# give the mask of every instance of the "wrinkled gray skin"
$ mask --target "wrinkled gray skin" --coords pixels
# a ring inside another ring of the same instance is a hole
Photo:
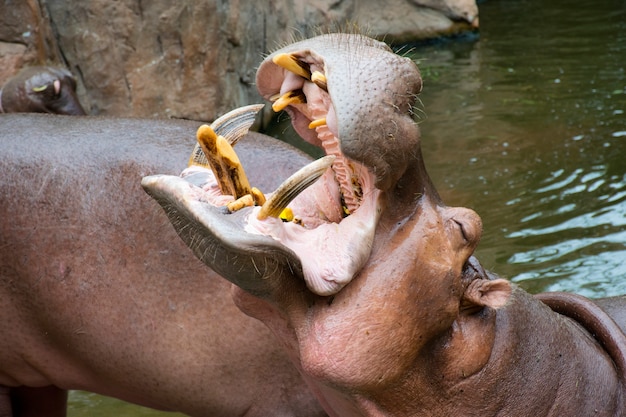
[[[140,177],[157,172],[178,173],[186,164],[195,141],[196,122],[110,119],[18,114],[0,116],[0,326],[0,416],[61,416],[65,414],[66,388],[87,390],[155,408],[178,411],[193,416],[325,416],[276,340],[262,323],[244,315],[232,302],[230,285],[199,262],[177,237],[163,213],[140,187]],[[241,158],[262,189],[272,189],[284,177],[310,160],[289,146],[253,133],[237,145]],[[267,176],[266,161],[276,158],[276,177]]]
[[[395,72],[390,50],[357,35],[329,35],[286,47],[307,57],[324,56],[329,93],[337,113],[342,150],[352,158],[364,162],[375,175],[383,203],[370,256],[363,268],[342,290],[330,297],[316,295],[304,283],[294,261],[281,261],[265,242],[266,236],[248,236],[238,223],[198,200],[201,193],[182,179],[166,176],[145,178],[144,187],[165,209],[181,237],[204,263],[217,270],[241,288],[233,293],[238,307],[266,323],[285,347],[330,416],[626,416],[626,302],[623,296],[594,303],[583,297],[556,293],[533,297],[511,283],[486,272],[472,255],[483,233],[479,216],[469,209],[444,206],[431,183],[420,155],[418,126],[411,126],[406,79],[412,78],[413,93],[419,92],[419,73],[403,63],[406,73]],[[272,63],[270,56],[259,68],[256,85],[265,97],[275,95],[287,73]],[[291,108],[296,130],[311,135],[303,127],[309,122]],[[232,243],[221,238],[238,238],[248,249],[232,249]],[[375,90],[379,79],[386,79],[383,89]],[[224,257],[236,265],[230,271]]]
[[[71,73],[66,69],[46,66],[47,67],[29,67],[22,70],[16,75],[7,81],[1,90],[0,101],[0,112],[9,113],[50,113],[68,115],[82,115],[86,114],[80,103],[76,94],[76,82]]]

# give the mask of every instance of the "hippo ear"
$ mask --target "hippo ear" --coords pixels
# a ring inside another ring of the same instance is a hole
[[[474,307],[489,307],[497,309],[505,305],[509,299],[512,291],[511,283],[504,279],[497,279],[493,280],[483,279],[476,279],[470,283],[464,293],[463,302],[466,306],[466,308]]]

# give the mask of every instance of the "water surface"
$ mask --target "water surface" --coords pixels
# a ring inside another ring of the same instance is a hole
[[[417,48],[411,53],[419,62],[424,77],[422,143],[428,169],[447,204],[473,207],[483,217],[484,235],[477,254],[485,267],[517,282],[530,291],[565,290],[596,297],[626,293],[626,73],[626,2],[607,0],[577,1],[575,7],[563,0],[491,1],[481,3],[481,32],[479,40],[471,38]]]

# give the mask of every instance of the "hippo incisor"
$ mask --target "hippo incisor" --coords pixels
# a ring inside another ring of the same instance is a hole
[[[68,115],[82,115],[86,114],[76,95],[76,81],[70,72],[66,69],[47,66],[36,66],[22,69],[18,74],[8,80],[0,90],[0,113],[16,113],[20,112],[37,113],[50,113]]]
[[[257,86],[263,96],[273,102],[274,110],[287,109],[297,132],[304,139],[323,148],[331,160],[320,160],[322,175],[314,165],[309,174],[292,179],[265,203],[231,211],[222,206],[230,199],[209,171],[202,187],[175,176],[144,177],[143,187],[162,205],[178,233],[199,259],[236,285],[233,298],[242,311],[263,321],[280,341],[326,411],[333,416],[626,416],[626,317],[623,297],[596,303],[574,295],[548,293],[536,298],[505,280],[486,272],[472,255],[483,233],[480,217],[470,209],[445,206],[427,175],[421,155],[418,128],[411,114],[422,83],[415,63],[394,54],[383,44],[359,35],[325,35],[290,45],[270,55],[257,70]],[[287,206],[297,221],[274,217]],[[266,164],[269,172],[278,166]]]
[[[0,416],[65,416],[66,389],[83,389],[155,408],[182,412],[192,416],[320,416],[325,415],[282,349],[263,324],[243,314],[232,302],[230,283],[218,277],[192,255],[172,229],[163,212],[141,188],[141,177],[153,173],[176,173],[187,163],[199,123],[169,120],[162,121],[60,116],[36,114],[0,114],[0,321]],[[310,161],[302,153],[253,132],[238,145],[241,157],[262,190],[272,190],[280,180]],[[279,174],[268,177],[265,162],[273,159]]]

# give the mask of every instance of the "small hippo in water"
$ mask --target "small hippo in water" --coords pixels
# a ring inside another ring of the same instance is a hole
[[[8,80],[0,91],[0,113],[16,113],[20,112],[43,113],[51,113],[67,115],[82,115],[86,114],[80,103],[76,94],[76,81],[70,72],[66,69],[47,66],[37,66],[23,69],[16,75]]]
[[[270,55],[259,67],[256,83],[262,96],[272,101],[274,110],[286,109],[296,130],[303,139],[322,148],[327,155],[287,179],[275,192],[244,208],[227,205],[242,198],[235,189],[220,185],[241,180],[243,165],[234,170],[217,170],[209,163],[205,183],[194,184],[179,176],[148,176],[141,181],[146,191],[162,205],[178,234],[200,260],[237,286],[232,295],[241,311],[264,322],[271,329],[330,416],[560,416],[626,416],[626,299],[622,297],[594,301],[571,294],[551,293],[534,296],[483,269],[473,254],[482,234],[481,218],[471,209],[448,207],[442,202],[427,173],[421,155],[419,130],[411,115],[422,83],[416,64],[393,53],[386,45],[360,35],[332,34],[294,43]],[[233,160],[233,155],[205,146],[212,158]],[[205,141],[205,131],[198,131],[199,139]],[[277,215],[287,210],[293,214],[287,217]]]

